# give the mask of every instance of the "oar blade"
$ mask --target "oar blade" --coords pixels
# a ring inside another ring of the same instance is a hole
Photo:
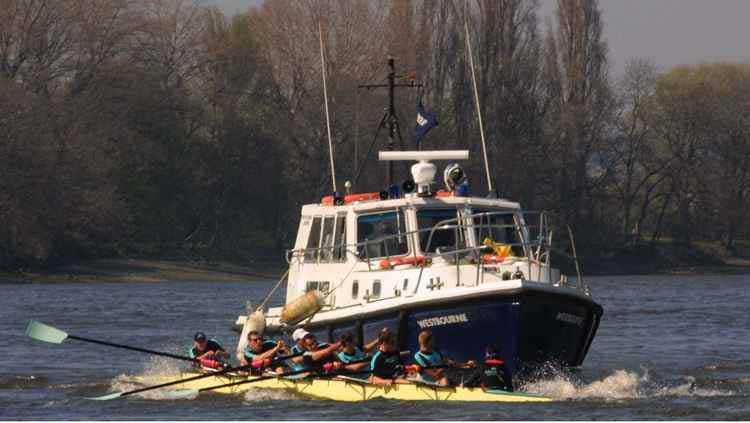
[[[122,396],[122,392],[116,392],[114,393],[97,397],[88,397],[85,399],[92,400],[103,401],[110,400],[118,398]]]
[[[63,342],[68,336],[68,334],[58,329],[35,320],[30,320],[25,331],[26,335],[34,339],[45,342],[59,344]]]
[[[165,399],[177,400],[184,399],[193,399],[199,395],[199,391],[196,389],[182,389],[180,390],[167,391],[162,394]]]

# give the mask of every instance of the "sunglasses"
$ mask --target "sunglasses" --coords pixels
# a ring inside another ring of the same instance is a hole
[[[260,338],[250,338],[249,341],[252,342],[260,341],[262,339]]]

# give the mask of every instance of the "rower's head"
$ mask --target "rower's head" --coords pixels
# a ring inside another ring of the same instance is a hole
[[[420,332],[418,336],[418,340],[421,350],[430,351],[434,349],[434,338],[432,332],[426,329]]]
[[[344,332],[340,337],[341,348],[345,351],[349,352],[353,351],[355,346],[353,334],[350,332]]]
[[[501,357],[501,352],[499,347],[495,344],[491,344],[486,347],[485,355],[485,359],[496,359]]]
[[[198,331],[194,336],[194,345],[200,350],[202,350],[206,348],[207,343],[207,339],[206,335],[202,332]]]
[[[303,338],[303,345],[306,350],[311,351],[315,351],[318,347],[318,342],[316,336],[311,333],[307,333]]]
[[[305,342],[304,340],[305,336],[309,334],[310,333],[303,328],[298,328],[293,332],[292,337],[293,341],[301,348],[305,348]]]
[[[378,338],[379,342],[379,349],[384,352],[390,352],[396,350],[396,345],[395,338],[389,330],[388,332],[381,332]]]
[[[262,338],[259,332],[253,330],[249,332],[247,337],[248,345],[252,351],[256,352],[260,352],[262,349]]]

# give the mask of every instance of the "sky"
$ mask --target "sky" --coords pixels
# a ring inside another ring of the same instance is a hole
[[[599,0],[605,23],[604,35],[608,43],[611,68],[615,75],[621,74],[627,61],[633,58],[650,58],[662,71],[677,65],[716,61],[728,61],[750,63],[750,0]],[[246,10],[249,6],[260,4],[263,0],[205,0],[221,7],[228,15]],[[556,0],[540,0],[542,16],[553,16]]]

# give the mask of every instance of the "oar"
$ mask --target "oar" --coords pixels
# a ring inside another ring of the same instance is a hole
[[[124,392],[117,392],[98,397],[89,397],[88,400],[110,400],[138,393],[140,393],[173,385],[180,384],[196,380],[213,376],[217,376],[231,372],[245,370],[252,367],[252,363],[247,365],[228,368],[223,370],[190,377],[152,386],[146,387]],[[278,357],[271,362],[271,366],[275,365],[282,361],[300,356],[304,353],[302,352],[284,356]]]
[[[255,379],[248,379],[236,382],[197,389],[186,389],[173,391],[166,394],[167,397],[171,399],[183,399],[192,398],[203,392],[229,387],[272,379],[291,376],[311,372],[310,368],[301,370],[274,375],[262,376]],[[370,361],[373,358],[365,358],[367,359],[358,360],[347,363],[345,363],[346,365],[362,363]],[[356,374],[360,372],[345,372],[333,373],[327,374],[333,376],[351,374]],[[410,351],[402,351],[400,355],[408,355]],[[361,371],[364,373],[370,371]]]
[[[61,344],[65,339],[71,339],[79,341],[92,343],[135,351],[156,355],[168,357],[180,360],[192,362],[197,362],[194,358],[136,347],[123,345],[114,343],[71,335],[63,331],[35,320],[31,320],[28,324],[25,332],[27,336],[40,341],[57,344]]]

